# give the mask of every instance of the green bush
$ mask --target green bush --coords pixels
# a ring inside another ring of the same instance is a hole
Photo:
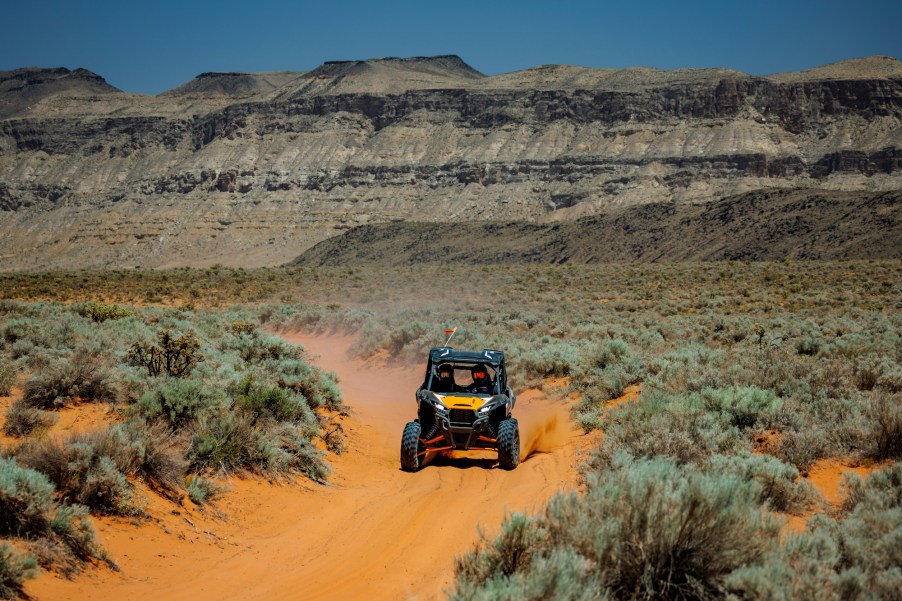
[[[456,561],[456,586],[449,597],[456,599],[518,598],[519,593],[538,600],[542,594],[579,591],[578,599],[627,598],[694,599],[719,597],[729,575],[745,566],[759,564],[778,543],[781,522],[762,509],[760,485],[729,474],[704,473],[692,468],[681,468],[668,459],[633,461],[620,457],[612,468],[590,479],[584,496],[573,493],[554,497],[538,518],[508,517],[495,541],[481,541],[476,548]]]
[[[252,330],[252,332],[234,332],[234,338],[227,341],[227,349],[235,352],[245,363],[258,364],[268,361],[278,361],[284,359],[301,359],[303,354],[301,348],[290,344],[280,337],[267,335]]]
[[[92,302],[85,305],[79,311],[80,314],[91,319],[95,322],[100,323],[110,320],[116,320],[121,319],[135,315],[134,311],[117,306],[112,304]]]
[[[271,373],[279,387],[291,390],[301,395],[312,409],[325,408],[334,411],[341,411],[345,410],[342,400],[342,394],[337,381],[337,376],[329,372],[324,372],[318,368],[299,359],[289,359],[280,360],[265,366]]]
[[[153,389],[144,394],[135,406],[135,411],[148,418],[161,417],[172,429],[179,429],[188,426],[203,413],[217,410],[227,404],[227,399],[222,390],[207,385],[200,380],[173,378],[164,379]]]
[[[55,488],[46,475],[34,470],[19,466],[15,460],[0,458],[0,536],[15,536],[26,537],[46,534],[49,526],[49,517],[56,505],[54,498]]]
[[[211,479],[195,474],[186,478],[186,490],[191,501],[198,505],[202,505],[209,504],[216,499],[227,490]]]
[[[562,343],[556,343],[539,346],[541,347],[521,355],[518,362],[518,368],[521,375],[529,383],[534,385],[540,383],[541,378],[569,376],[572,370],[576,367],[580,360],[578,348]]]
[[[23,581],[30,578],[35,578],[38,573],[38,567],[35,558],[18,554],[7,543],[0,543],[0,599],[16,599],[24,596]]]
[[[147,421],[137,418],[112,427],[104,439],[108,455],[114,457],[120,470],[127,475],[141,478],[152,488],[170,497],[176,497],[182,479],[187,468],[187,462],[184,457],[185,452],[183,440],[180,436],[172,433],[163,424]]]
[[[730,425],[742,429],[751,428],[757,424],[765,417],[773,414],[781,408],[782,404],[772,390],[764,390],[753,387],[734,387],[736,388],[703,389],[700,395],[706,411],[724,415]]]
[[[191,467],[197,471],[216,469],[227,471],[244,468],[249,468],[259,463],[258,437],[251,421],[242,415],[237,415],[230,411],[224,410],[217,412],[203,415],[198,418],[192,437],[188,457]]]
[[[238,406],[254,420],[267,418],[280,422],[287,421],[294,422],[300,420],[310,422],[316,418],[304,400],[285,388],[269,386],[256,380],[255,375],[248,375],[234,388],[235,400]]]

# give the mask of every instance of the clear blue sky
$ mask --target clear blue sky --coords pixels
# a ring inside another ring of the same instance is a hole
[[[502,2],[461,0],[454,2],[398,0],[291,2],[286,1],[98,0],[31,0],[7,2],[2,11],[4,27],[0,42],[0,71],[26,66],[87,68],[105,77],[111,84],[129,92],[158,93],[187,81],[203,71],[307,71],[328,60],[445,54],[457,54],[483,73],[496,74],[551,63],[599,67],[650,66],[664,68],[723,66],[758,75],[809,68],[845,59],[877,54],[902,58],[902,0],[820,0],[616,1]]]

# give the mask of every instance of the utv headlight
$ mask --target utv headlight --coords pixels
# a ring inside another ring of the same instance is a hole
[[[483,414],[488,413],[499,406],[499,401],[498,397],[491,397],[478,411],[478,413]]]

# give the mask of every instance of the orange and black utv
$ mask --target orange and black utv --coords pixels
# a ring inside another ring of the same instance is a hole
[[[508,384],[503,352],[495,350],[468,351],[439,346],[429,351],[425,380],[416,393],[419,418],[406,424],[402,434],[400,459],[402,470],[413,472],[421,468],[426,453],[450,450],[497,450],[499,467],[513,470],[520,462],[520,442],[518,422],[511,415],[516,399]]]

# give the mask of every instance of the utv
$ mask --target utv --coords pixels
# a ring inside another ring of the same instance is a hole
[[[518,423],[511,415],[516,397],[508,385],[503,352],[495,350],[467,351],[440,346],[429,351],[424,383],[417,391],[418,419],[405,425],[402,436],[400,457],[402,470],[412,472],[419,469],[427,452],[450,450],[497,450],[499,466],[510,471],[519,464],[520,442]]]

